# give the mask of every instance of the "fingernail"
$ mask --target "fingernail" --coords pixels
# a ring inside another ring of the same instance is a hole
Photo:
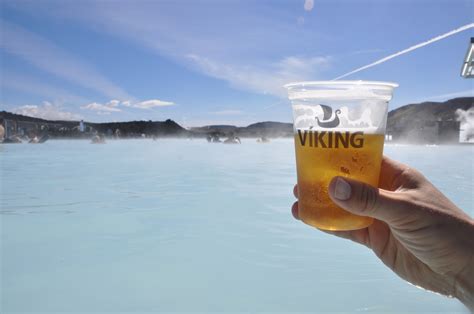
[[[300,220],[299,216],[297,215],[299,214],[298,211],[298,204],[296,201],[292,206],[291,211],[292,209],[292,214],[295,219]]]
[[[336,180],[335,188],[334,193],[334,197],[340,200],[344,201],[349,199],[351,195],[351,187],[349,183],[348,183],[343,179],[338,177]]]

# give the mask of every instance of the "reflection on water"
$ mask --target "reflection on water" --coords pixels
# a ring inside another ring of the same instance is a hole
[[[367,312],[396,311],[452,312],[462,309],[458,302],[423,291],[405,283],[390,272],[365,247],[319,232],[291,218],[292,188],[295,181],[294,150],[292,140],[278,140],[266,145],[259,145],[249,140],[238,146],[209,144],[203,141],[145,140],[110,141],[105,145],[90,145],[88,141],[49,141],[43,145],[5,145],[0,148],[1,180],[0,218],[2,225],[2,311],[231,311],[358,311]],[[468,146],[450,147],[388,146],[384,148],[388,155],[419,168],[459,206],[472,212],[473,196],[473,148]]]

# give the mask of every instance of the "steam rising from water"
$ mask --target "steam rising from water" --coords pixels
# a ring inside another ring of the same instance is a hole
[[[474,28],[474,22],[463,26],[444,34],[438,36],[429,40],[410,47],[401,51],[388,56],[381,59],[372,63],[356,69],[340,76],[334,79],[335,81],[361,71],[383,63],[397,57],[412,51],[428,45],[461,32],[469,29]]]
[[[460,123],[460,142],[474,142],[474,107],[472,107],[467,110],[457,109],[455,113],[456,115],[456,120],[461,122]]]

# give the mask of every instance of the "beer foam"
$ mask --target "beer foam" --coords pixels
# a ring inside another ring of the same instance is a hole
[[[296,133],[297,130],[308,131],[316,131],[323,132],[321,131],[330,132],[335,132],[340,133],[347,132],[351,133],[358,132],[362,132],[365,134],[380,134],[380,135],[384,134],[384,131],[382,131],[378,128],[375,127],[359,128],[338,127],[329,129],[322,128],[302,127],[303,128],[298,127],[294,127]]]
[[[391,100],[392,96],[391,91],[384,93],[374,91],[370,89],[365,90],[359,89],[352,90],[301,90],[289,91],[289,99],[292,100],[322,99],[329,100],[343,100],[366,99],[373,99],[385,101],[387,102]]]
[[[332,131],[342,132],[349,131],[349,132],[362,131],[369,134],[384,134],[386,126],[387,105],[384,106],[371,103],[362,103],[358,106],[354,106],[350,108],[346,106],[339,107],[335,106],[332,113],[331,120],[336,119],[336,114],[339,121],[337,126],[331,127],[323,127],[318,124],[318,120],[320,121],[324,120],[324,111],[320,105],[305,105],[297,104],[293,105],[294,119],[294,129]]]
[[[307,82],[291,83],[284,86],[288,89],[289,100],[313,100],[317,99],[332,100],[353,100],[374,99],[387,102],[391,100],[393,88],[397,87],[398,85],[394,83],[390,83],[371,81],[317,81],[313,82]]]

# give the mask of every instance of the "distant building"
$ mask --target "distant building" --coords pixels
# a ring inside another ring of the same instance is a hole
[[[81,133],[85,131],[84,123],[83,120],[81,120],[79,126],[79,132],[81,132]]]

